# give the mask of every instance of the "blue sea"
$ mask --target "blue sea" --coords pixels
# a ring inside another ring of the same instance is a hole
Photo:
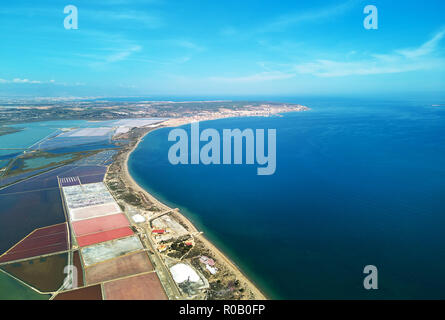
[[[411,101],[381,101],[342,99],[293,99],[284,101],[306,104],[311,111],[285,114],[281,117],[256,118],[238,118],[201,122],[200,128],[231,129],[261,128],[277,130],[277,169],[273,176],[260,176],[256,174],[257,165],[171,165],[167,157],[169,147],[173,144],[166,139],[170,129],[164,128],[148,134],[130,158],[129,169],[135,180],[161,200],[172,206],[177,207],[247,274],[269,298],[278,299],[432,299],[445,299],[445,106],[433,106],[433,102]],[[365,290],[363,286],[363,270],[366,265],[375,265],[378,270],[378,290]]]

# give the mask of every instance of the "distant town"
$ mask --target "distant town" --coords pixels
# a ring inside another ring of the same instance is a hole
[[[263,101],[256,102],[244,101],[192,101],[184,102],[162,101],[146,101],[142,100],[134,101],[78,98],[67,99],[51,98],[41,98],[36,100],[18,99],[9,99],[5,101],[0,101],[0,123],[14,123],[34,121],[63,120],[70,120],[83,119],[93,121],[98,121],[131,118],[174,118],[170,124],[177,125],[183,124],[193,121],[200,121],[221,118],[243,116],[266,116],[283,112],[300,111],[308,108],[297,104],[278,103]]]

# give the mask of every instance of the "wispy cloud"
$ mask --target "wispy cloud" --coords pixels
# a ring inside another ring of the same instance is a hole
[[[355,56],[359,56],[356,51],[348,52],[343,55],[346,59],[342,60],[319,59],[312,61],[295,64],[291,64],[264,62],[258,64],[266,71],[249,75],[233,77],[212,77],[211,80],[222,82],[254,82],[287,79],[301,75],[309,75],[326,78],[331,77],[341,77],[357,75],[369,75],[388,74],[445,68],[445,58],[438,53],[438,49],[440,42],[445,36],[445,29],[441,29],[432,38],[416,48],[403,49],[395,50],[389,53],[381,54],[369,54],[360,59]]]
[[[426,42],[418,48],[401,50],[400,50],[396,52],[408,58],[416,58],[421,57],[427,55],[431,53],[435,50],[439,43],[445,35],[445,28],[441,28],[443,29],[437,33],[437,34],[433,36],[433,38]]]
[[[322,21],[326,19],[331,19],[340,15],[344,14],[352,9],[358,5],[362,1],[358,0],[350,0],[331,6],[319,8],[303,12],[299,12],[283,15],[270,22],[266,24],[262,27],[257,30],[263,32],[272,32],[281,31],[287,28],[298,24],[312,22],[318,22]]]
[[[104,62],[107,63],[111,63],[118,62],[124,60],[130,56],[132,54],[141,50],[141,48],[139,45],[135,45],[135,46],[130,47],[122,50],[118,52],[105,57]]]
[[[165,26],[160,14],[149,14],[143,11],[129,10],[91,10],[79,8],[79,15],[85,16],[86,19],[91,20],[99,21],[102,23],[109,23],[128,26],[138,27],[141,26],[151,29],[156,29]]]
[[[426,70],[445,66],[445,61],[443,57],[434,55],[441,40],[445,35],[445,29],[438,32],[429,40],[417,48],[404,49],[396,50],[387,54],[374,54],[362,60],[350,61],[318,60],[311,62],[294,65],[292,68],[297,74],[311,74],[320,77],[337,77],[355,75],[370,75],[381,74],[400,73],[412,71]]]
[[[219,34],[223,37],[227,38],[246,39],[250,39],[259,35],[269,33],[286,32],[289,28],[304,24],[322,23],[337,18],[358,7],[365,0],[347,0],[345,1],[334,5],[318,7],[311,9],[295,11],[272,18],[268,21],[264,19],[260,19],[260,24],[252,27],[251,29],[241,29],[231,25],[227,25],[219,30]]]
[[[0,77],[0,84],[7,84],[5,83],[12,84],[51,84],[55,83],[55,80],[44,81],[40,80],[32,80],[24,78],[15,78],[10,80],[6,79],[1,79]]]

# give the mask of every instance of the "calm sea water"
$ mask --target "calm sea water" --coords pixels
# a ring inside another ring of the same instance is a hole
[[[273,176],[256,176],[256,166],[237,166],[171,165],[166,157],[171,143],[167,139],[169,129],[159,129],[149,134],[130,158],[130,171],[134,178],[144,187],[172,206],[177,206],[249,276],[271,298],[303,299],[308,298],[340,299],[345,298],[371,299],[378,298],[445,298],[445,140],[445,108],[416,102],[403,103],[358,101],[302,101],[313,109],[309,112],[291,113],[282,117],[226,119],[201,123],[201,128],[277,128],[277,170]],[[379,273],[379,290],[366,291],[363,287],[363,267],[370,264],[377,266]]]

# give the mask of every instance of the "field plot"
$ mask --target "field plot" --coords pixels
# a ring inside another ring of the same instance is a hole
[[[111,215],[78,221],[73,222],[72,225],[76,236],[82,236],[101,232],[116,229],[125,227],[129,226],[129,222],[124,214],[115,214]]]
[[[61,286],[65,278],[64,269],[68,262],[68,253],[62,253],[44,257],[36,258],[18,262],[13,262],[0,266],[3,270],[42,292],[53,292],[58,290]]]
[[[145,251],[130,254],[102,262],[86,268],[86,284],[92,284],[107,281],[150,271],[152,271],[153,267]]]
[[[102,298],[101,285],[96,285],[94,286],[86,287],[69,291],[66,291],[58,294],[54,299],[55,300],[102,300]]]
[[[81,249],[81,252],[85,267],[88,267],[100,262],[121,256],[134,251],[142,250],[143,246],[138,237],[134,236],[129,237],[115,240],[94,245],[87,247]]]
[[[123,227],[125,228],[120,228],[101,232],[78,237],[76,239],[79,246],[82,247],[93,245],[99,243],[108,241],[125,237],[130,236],[134,234],[130,227]]]
[[[117,280],[109,282],[103,283],[104,295],[104,299],[107,300],[168,300],[160,281],[156,273],[155,272]]]

